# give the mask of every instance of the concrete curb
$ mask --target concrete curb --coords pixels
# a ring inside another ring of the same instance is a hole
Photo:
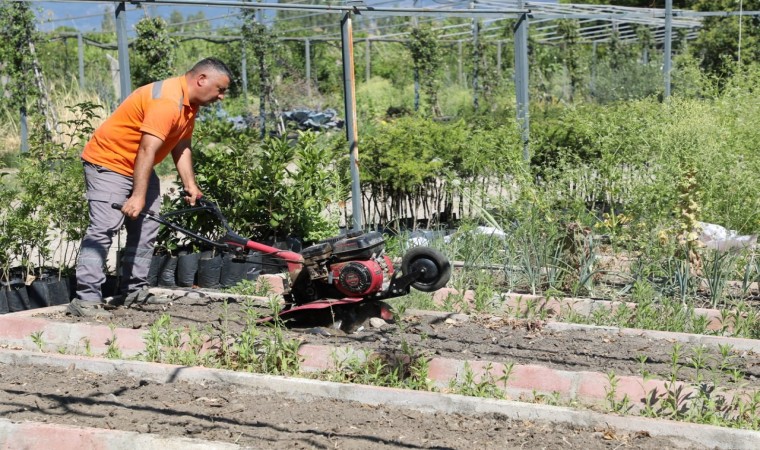
[[[621,307],[636,309],[637,303],[602,300],[597,300],[585,298],[573,298],[569,297],[561,298],[548,298],[536,295],[510,294],[505,294],[501,296],[505,300],[502,308],[506,311],[510,309],[521,311],[526,310],[526,303],[530,301],[535,303],[539,310],[546,310],[558,312],[563,310],[569,308],[577,313],[586,316],[590,316],[596,309],[607,309],[614,310]],[[713,331],[718,331],[722,329],[723,325],[721,318],[721,312],[716,309],[694,308],[695,314],[708,317],[707,329]],[[732,323],[727,323],[726,327],[730,332],[733,328]]]
[[[236,445],[220,442],[174,437],[162,437],[158,435],[116,430],[107,430],[103,429],[33,422],[14,422],[0,418],[0,448],[7,449],[45,449],[68,450],[94,449],[111,450],[144,449],[179,450],[232,450],[242,448]]]
[[[523,313],[528,312],[529,302],[536,311],[546,311],[557,315],[561,311],[569,309],[583,316],[589,316],[597,309],[609,309],[614,310],[621,307],[636,308],[636,303],[583,298],[561,297],[556,298],[527,294],[501,294],[503,301],[501,308],[503,312],[509,313],[518,312]],[[722,315],[719,309],[695,308],[694,313],[708,318],[707,329],[711,331],[720,331],[723,327]],[[440,305],[450,296],[460,295],[456,289],[450,288],[443,288],[433,294],[433,301]],[[462,296],[465,301],[472,304],[474,297],[474,291],[467,290]],[[733,331],[733,324],[730,319],[725,325],[728,331]]]
[[[572,324],[561,322],[549,322],[544,325],[545,329],[557,331],[594,330],[601,330],[616,334],[627,336],[639,336],[657,340],[675,341],[689,344],[697,346],[702,345],[710,346],[727,345],[731,346],[734,350],[749,351],[760,353],[760,340],[740,338],[693,334],[685,333],[615,327],[611,326],[601,326],[577,324]]]
[[[105,354],[115,337],[115,345],[124,357],[132,357],[146,350],[144,338],[148,331],[119,328],[112,330],[108,326],[79,323],[55,322],[29,316],[28,312],[0,316],[0,343],[14,349],[37,350],[37,346],[32,339],[32,334],[41,331],[45,351],[54,352],[64,349],[70,354],[91,356]],[[545,395],[559,395],[562,399],[575,400],[588,404],[600,404],[606,401],[610,383],[606,374],[598,372],[560,370],[538,365],[516,364],[512,369],[507,381],[499,386],[509,397],[533,400],[536,394]],[[471,374],[477,383],[484,379],[497,380],[509,370],[504,361],[463,360],[436,357],[430,360],[428,376],[439,388],[447,388],[452,381],[462,383]],[[363,362],[371,354],[345,346],[340,347],[306,344],[300,347],[299,353],[302,358],[301,367],[303,373],[334,370],[351,357]],[[560,331],[587,329],[601,329],[614,333],[622,332],[632,335],[651,334],[653,339],[663,339],[697,343],[723,343],[747,350],[760,352],[760,342],[744,339],[691,335],[683,333],[649,332],[642,330],[624,329],[555,323],[548,323],[546,327]],[[627,396],[634,406],[643,406],[645,399],[653,394],[662,395],[668,391],[683,386],[686,392],[693,392],[693,388],[681,382],[669,387],[664,380],[650,379],[646,380],[637,376],[617,376],[616,400],[621,401]],[[410,311],[410,313],[460,321],[470,320],[468,315],[419,311]],[[719,393],[729,398],[742,392],[726,390]]]
[[[101,374],[120,374],[165,383],[184,381],[195,383],[204,382],[219,382],[245,388],[266,391],[301,401],[317,398],[328,398],[372,405],[380,404],[426,412],[471,414],[492,413],[501,414],[511,419],[560,423],[583,427],[608,427],[627,432],[646,432],[653,436],[688,440],[684,446],[695,445],[718,448],[743,449],[755,449],[760,447],[760,432],[635,417],[610,415],[587,411],[579,411],[568,408],[427,392],[336,383],[302,379],[253,374],[195,367],[186,367],[119,360],[106,360],[64,355],[54,355],[17,351],[0,350],[0,362],[4,364],[25,365],[50,365],[67,368],[73,364],[79,369]],[[36,434],[34,430],[26,429],[25,434]]]
[[[472,360],[461,360],[435,357],[428,360],[428,377],[438,389],[447,390],[451,383],[465,383],[470,376],[475,384],[489,380],[511,398],[534,402],[537,396],[549,396],[556,395],[565,400],[573,400],[589,406],[596,405],[604,405],[608,400],[608,392],[611,388],[607,374],[587,371],[565,371],[537,365],[512,365],[511,369],[504,363],[492,361]],[[621,402],[627,397],[633,409],[639,409],[646,405],[647,401],[658,400],[677,389],[685,400],[696,397],[698,393],[697,389],[684,382],[672,383],[657,379],[645,379],[635,376],[615,376],[617,384],[614,393],[614,399]],[[298,350],[302,358],[301,368],[303,372],[316,372],[342,369],[341,362],[353,358],[361,362],[372,355],[347,347],[333,347],[314,345],[304,345]],[[743,391],[717,390],[712,394],[725,397],[729,400],[738,395],[743,395]],[[505,382],[498,379],[509,374]]]

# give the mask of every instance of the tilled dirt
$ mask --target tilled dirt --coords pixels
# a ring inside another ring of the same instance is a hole
[[[301,403],[274,395],[240,390],[221,384],[192,384],[181,382],[163,384],[133,378],[98,375],[73,368],[16,365],[8,366],[0,365],[0,417],[15,421],[33,421],[151,433],[166,436],[179,436],[234,443],[255,448],[287,449],[314,448],[362,449],[383,448],[496,449],[510,448],[665,449],[685,446],[667,439],[650,437],[646,433],[628,434],[609,429],[587,429],[514,420],[498,415],[427,414],[411,410],[366,405],[355,402],[320,399]]]
[[[375,328],[366,323],[356,331],[347,334],[338,329],[323,326],[288,330],[288,336],[306,343],[341,346],[348,345],[357,349],[369,349],[387,353],[397,352],[404,344],[420,354],[463,360],[483,360],[510,364],[537,364],[567,371],[591,371],[605,373],[612,371],[617,375],[641,375],[643,371],[668,380],[676,367],[677,379],[696,382],[698,376],[707,381],[715,381],[726,387],[756,386],[760,375],[760,353],[728,350],[724,356],[717,347],[696,348],[692,345],[596,330],[555,331],[544,327],[542,322],[522,320],[490,315],[474,316],[467,321],[455,316],[447,317],[417,316],[405,314],[400,321]],[[255,314],[267,314],[249,303],[231,298],[225,301],[182,297],[169,304],[115,310],[112,317],[100,323],[112,323],[119,327],[146,329],[163,314],[170,315],[173,327],[193,327],[213,335],[240,332]],[[46,315],[49,319],[63,321],[93,321],[60,314]]]

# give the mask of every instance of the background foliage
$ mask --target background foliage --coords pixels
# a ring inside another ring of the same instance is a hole
[[[515,116],[511,46],[504,46],[499,67],[493,41],[463,42],[461,58],[456,44],[440,39],[427,26],[414,27],[410,43],[373,43],[370,77],[361,69],[367,49],[360,32],[355,38],[360,167],[363,191],[362,212],[364,223],[376,227],[455,226],[462,220],[483,220],[484,211],[510,224],[538,216],[559,223],[579,222],[587,226],[603,225],[619,213],[652,229],[676,228],[682,216],[679,186],[695,186],[692,193],[700,219],[754,234],[760,227],[757,200],[749,194],[758,189],[758,161],[752,145],[757,139],[758,110],[752,100],[758,79],[754,19],[743,18],[741,62],[738,45],[738,18],[707,19],[698,39],[688,43],[677,35],[674,43],[673,98],[662,103],[661,51],[645,28],[638,29],[639,42],[628,43],[616,38],[594,47],[578,39],[578,21],[564,20],[557,24],[565,38],[555,46],[530,40],[531,160],[522,161]],[[141,20],[132,51],[135,85],[182,73],[201,57],[217,55],[230,64],[236,79],[223,110],[206,111],[195,135],[196,162],[202,188],[226,210],[235,228],[253,237],[277,240],[294,234],[308,240],[337,233],[339,225],[351,224],[346,149],[342,130],[297,134],[278,124],[281,111],[304,106],[317,111],[330,107],[342,112],[341,52],[335,41],[311,41],[311,78],[305,77],[305,43],[277,40],[279,33],[309,36],[312,28],[333,26],[326,16],[307,16],[265,27],[254,14],[244,15],[243,40],[230,38],[240,32],[232,27],[213,28],[203,15],[184,17],[177,12],[166,22],[159,18]],[[76,38],[38,38],[28,4],[8,1],[1,6],[3,73],[10,76],[0,110],[3,135],[18,136],[17,109],[21,97],[35,95],[28,41],[37,42],[37,58],[60,111],[73,104],[78,89]],[[107,55],[115,56],[112,10],[104,14],[101,33],[85,33],[85,91],[93,93],[106,116],[116,104]],[[31,171],[15,157],[16,141],[8,140],[1,164],[23,169],[4,183],[3,199],[20,199],[19,182]],[[733,10],[733,4],[711,0],[677,2],[676,7],[710,10]],[[64,140],[63,135],[34,147],[51,153]],[[246,54],[249,95],[242,93],[243,48]],[[415,112],[415,71],[422,95],[420,111]],[[512,23],[506,23],[499,37],[510,38]],[[242,129],[227,119],[236,115],[246,124]],[[405,18],[390,18],[383,24],[406,23]],[[23,214],[30,218],[43,207],[39,205]],[[294,13],[279,12],[278,18],[295,17]],[[195,33],[194,39],[169,33]],[[440,25],[461,23],[449,18]],[[58,32],[76,31],[62,26]]]

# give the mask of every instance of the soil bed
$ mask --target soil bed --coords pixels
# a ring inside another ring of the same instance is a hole
[[[613,332],[598,330],[555,331],[544,328],[541,322],[515,319],[490,315],[474,316],[467,321],[421,315],[417,316],[405,314],[399,323],[384,325],[380,328],[373,328],[367,322],[359,331],[348,334],[330,327],[287,330],[288,337],[307,343],[342,346],[349,345],[356,349],[369,349],[387,353],[397,352],[405,342],[418,353],[462,360],[483,360],[503,363],[534,364],[570,371],[614,372],[618,375],[642,375],[642,368],[657,377],[669,378],[672,371],[672,357],[677,345],[680,353],[677,377],[684,381],[695,381],[698,373],[691,365],[698,356],[706,362],[699,373],[705,381],[714,381],[725,387],[756,386],[760,373],[760,353],[731,351],[724,357],[716,347],[705,347],[703,356],[695,346],[665,340],[634,336],[623,336]],[[212,336],[221,334],[223,330],[233,334],[241,331],[253,309],[263,315],[267,312],[232,298],[227,301],[181,297],[170,304],[115,310],[112,317],[101,323],[112,323],[118,327],[146,329],[163,314],[171,315],[172,327],[193,327],[206,331]],[[45,315],[49,320],[76,322],[92,321],[59,313]],[[646,355],[646,362],[642,365],[642,355]]]
[[[236,389],[226,385],[208,383],[204,385],[177,382],[166,385],[128,377],[113,378],[70,368],[19,365],[0,367],[0,416],[13,421],[32,421],[123,430],[228,442],[255,448],[291,449],[296,448],[449,448],[453,449],[552,448],[582,448],[595,449],[618,448],[655,449],[676,448],[671,440],[640,434],[617,433],[613,430],[575,428],[561,425],[511,420],[496,414],[469,416],[454,414],[427,414],[415,411],[325,399],[302,403],[278,396]]]

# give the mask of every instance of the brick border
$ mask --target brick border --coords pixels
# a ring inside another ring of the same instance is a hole
[[[123,328],[111,329],[105,325],[57,322],[32,316],[32,310],[0,316],[0,344],[14,349],[37,350],[37,345],[31,340],[32,333],[42,331],[45,352],[57,352],[64,347],[71,354],[84,354],[87,344],[93,354],[105,354],[112,339],[116,337],[116,345],[125,357],[132,357],[145,350],[144,337],[148,331]],[[609,382],[606,374],[598,372],[580,372],[559,370],[537,365],[513,365],[512,372],[506,384],[499,387],[512,398],[533,398],[534,394],[557,395],[564,399],[577,401],[588,404],[600,404],[606,400]],[[478,382],[484,377],[499,378],[507,368],[503,362],[493,361],[432,358],[429,363],[429,377],[438,387],[446,388],[452,380],[462,383],[468,369]],[[699,344],[729,344],[741,349],[760,352],[760,342],[746,339],[714,337],[676,333],[555,323],[546,323],[546,327],[560,331],[580,329],[601,329],[633,335],[646,335],[655,339],[666,339]],[[302,359],[301,367],[303,372],[312,372],[336,369],[336,362],[352,358],[363,360],[369,356],[366,352],[353,349],[349,346],[336,347],[307,344],[298,349]],[[648,394],[654,392],[661,394],[667,391],[666,381],[653,379],[646,380],[636,376],[617,376],[616,400],[621,401],[626,395],[635,406],[641,406]],[[450,318],[459,321],[470,320],[468,315],[410,310],[408,313]],[[65,305],[35,310],[34,314],[63,310]],[[676,388],[683,385],[685,390],[694,392],[687,384],[679,383],[671,388]],[[722,391],[729,398],[742,391]]]
[[[241,449],[239,445],[196,439],[173,437],[164,437],[154,434],[143,434],[134,432],[34,422],[15,422],[0,418],[0,448],[7,449],[45,449],[68,450],[95,449],[109,450],[138,449],[189,450],[232,450]]]
[[[95,373],[128,375],[163,383],[185,381],[193,383],[208,382],[220,382],[250,389],[258,389],[301,401],[317,398],[328,398],[374,405],[381,404],[427,412],[471,414],[482,413],[494,413],[501,414],[511,419],[560,423],[586,427],[605,427],[633,433],[642,431],[654,436],[686,440],[693,444],[708,447],[732,449],[755,449],[760,447],[760,432],[637,417],[598,413],[589,411],[504,400],[496,400],[428,392],[347,384],[255,374],[197,367],[188,367],[120,360],[108,360],[67,355],[56,355],[19,351],[0,350],[0,364],[43,364],[65,367],[73,365],[77,368]],[[25,434],[35,434],[38,423],[25,430]]]

